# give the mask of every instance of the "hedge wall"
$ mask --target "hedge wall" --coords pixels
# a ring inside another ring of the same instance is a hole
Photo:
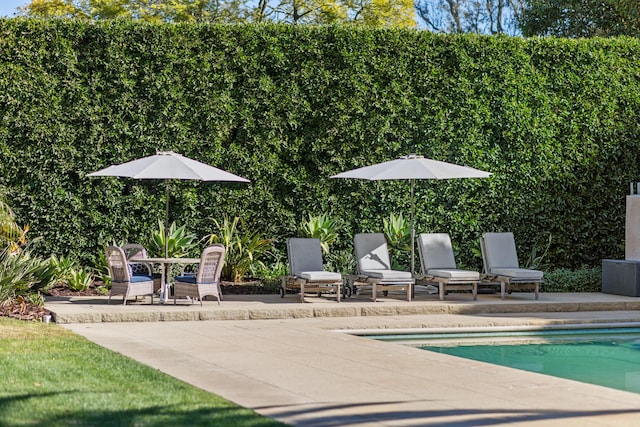
[[[177,182],[172,187],[171,216],[200,236],[214,231],[212,218],[239,215],[283,249],[284,238],[295,235],[302,218],[327,211],[346,224],[338,248],[349,249],[354,232],[379,230],[388,213],[409,212],[409,183],[329,180],[331,174],[412,153],[491,171],[495,176],[486,180],[421,181],[416,184],[417,231],[449,231],[465,265],[478,265],[471,251],[482,231],[514,231],[522,258],[553,236],[548,259],[554,267],[598,266],[602,258],[623,257],[625,198],[631,181],[640,181],[640,41],[634,38],[577,40],[438,35],[420,31],[274,25],[225,26],[0,19],[0,183],[21,223],[30,224],[32,235],[44,236],[37,248],[43,254],[68,254],[86,259],[108,241],[145,241],[165,210],[162,183],[109,178],[87,178],[86,173],[163,150],[172,150],[251,179],[251,184]]]

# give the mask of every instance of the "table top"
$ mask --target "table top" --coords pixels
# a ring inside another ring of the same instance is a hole
[[[202,260],[199,258],[143,258],[135,260],[130,260],[130,262],[143,262],[156,263],[179,264],[185,264],[198,263]]]

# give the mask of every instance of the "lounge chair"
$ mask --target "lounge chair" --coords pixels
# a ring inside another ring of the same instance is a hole
[[[372,298],[375,303],[378,291],[386,294],[390,291],[406,291],[408,301],[411,301],[412,293],[412,287],[415,281],[411,272],[392,270],[385,236],[381,233],[359,233],[354,236],[354,246],[357,263],[357,275],[352,284],[356,289],[363,285],[372,287]]]
[[[513,233],[509,232],[502,233],[485,233],[480,239],[481,248],[484,266],[483,276],[483,282],[488,283],[492,283],[499,282],[501,289],[501,298],[505,299],[505,293],[511,293],[513,289],[526,290],[533,290],[535,294],[535,299],[539,299],[539,286],[543,281],[543,272],[536,270],[520,268]]]
[[[115,246],[108,246],[105,252],[111,278],[111,288],[109,294],[108,303],[109,305],[112,295],[123,295],[123,304],[126,305],[127,298],[134,296],[138,296],[151,295],[151,302],[153,305],[154,286],[153,277],[149,275],[134,275],[128,263],[124,252],[122,248]]]
[[[288,290],[299,290],[301,302],[305,303],[304,296],[305,293],[317,293],[319,297],[325,292],[335,293],[337,302],[340,302],[341,292],[341,288],[344,282],[341,273],[324,271],[322,253],[320,240],[313,238],[291,238],[286,241],[290,275],[281,277],[281,288],[280,293],[283,298]]]
[[[176,303],[176,299],[180,298],[199,299],[201,306],[204,297],[209,295],[217,298],[218,304],[220,304],[221,298],[220,278],[226,251],[225,246],[221,244],[215,244],[203,249],[196,274],[183,274],[174,278],[174,306]]]
[[[440,300],[444,300],[444,297],[449,290],[470,290],[473,296],[473,300],[477,300],[477,287],[480,280],[480,273],[476,271],[465,270],[457,268],[449,234],[445,233],[424,233],[419,235],[418,240],[418,245],[422,276],[419,280],[433,283],[437,283],[438,287]]]

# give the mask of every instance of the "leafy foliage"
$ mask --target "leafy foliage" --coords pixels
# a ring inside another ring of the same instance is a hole
[[[339,223],[336,219],[332,218],[327,214],[323,214],[315,216],[309,215],[308,219],[301,224],[301,231],[305,237],[320,239],[322,249],[325,255],[329,253],[329,246],[337,240],[340,227]]]
[[[67,277],[67,284],[69,288],[74,291],[84,291],[88,289],[93,283],[93,277],[91,272],[86,268],[79,268],[70,271]]]
[[[355,2],[342,0],[262,0],[258,2],[247,2],[240,0],[167,0],[161,1],[117,0],[32,0],[29,4],[20,8],[22,14],[32,17],[45,18],[98,19],[137,19],[155,23],[164,22],[200,22],[223,23],[270,22],[282,22],[298,24],[333,24],[343,22],[351,22],[373,26],[388,26],[411,27],[415,26],[415,11],[411,0],[367,0]]]
[[[34,303],[34,296],[39,296],[39,302],[41,305],[44,301],[40,293],[50,287],[54,282],[56,277],[55,273],[55,269],[48,260],[43,260],[30,254],[29,250],[25,250],[19,253],[12,252],[8,247],[0,251],[0,304],[9,303],[14,302],[17,298],[22,297]]]
[[[169,227],[167,231],[162,221],[158,221],[158,228],[152,233],[150,249],[152,256],[172,258],[180,258],[188,256],[193,249],[197,246],[196,236],[186,231],[186,225],[178,227],[174,221]]]
[[[574,270],[566,269],[557,269],[545,272],[544,279],[545,281],[541,289],[545,292],[600,292],[602,288],[602,273],[600,267],[582,267]]]
[[[4,198],[0,196],[0,248],[8,248],[12,252],[18,252],[26,243],[26,235],[29,229],[29,226],[20,227],[16,222],[14,213]]]
[[[528,36],[546,36],[551,35],[563,37],[587,37],[640,36],[640,5],[637,0],[529,0],[527,5],[524,9],[520,22],[523,35]]]
[[[331,250],[352,252],[352,235],[364,231],[381,231],[390,212],[408,212],[406,183],[327,179],[333,174],[412,153],[490,171],[492,178],[415,182],[416,232],[447,231],[454,237],[459,264],[480,267],[470,251],[483,231],[514,231],[521,259],[550,234],[554,236],[546,256],[550,269],[600,265],[600,259],[624,256],[625,195],[640,176],[640,137],[636,120],[640,113],[640,38],[592,39],[521,38],[441,35],[407,30],[331,26],[152,24],[139,22],[0,19],[0,165],[3,186],[17,220],[43,239],[31,248],[40,256],[67,255],[84,263],[111,241],[145,242],[165,213],[162,182],[113,178],[86,178],[86,174],[105,167],[169,149],[250,179],[252,184],[176,182],[172,194],[172,218],[202,236],[209,232],[214,218],[251,218],[251,229],[283,250],[285,238],[295,236],[300,223],[313,212],[330,212],[343,225]]]
[[[247,272],[256,267],[254,264],[259,263],[259,258],[268,252],[273,244],[270,240],[262,238],[257,230],[239,230],[238,225],[240,222],[240,217],[234,217],[231,221],[226,215],[222,222],[214,221],[219,232],[208,235],[204,238],[209,244],[219,243],[224,245],[226,249],[225,261],[222,271],[222,277],[235,282],[241,282]]]

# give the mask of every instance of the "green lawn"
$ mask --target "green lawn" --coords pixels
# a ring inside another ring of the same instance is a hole
[[[283,426],[283,424],[236,405],[217,396],[196,388],[128,358],[98,346],[56,325],[36,322],[24,322],[0,317],[0,426],[217,426]]]

